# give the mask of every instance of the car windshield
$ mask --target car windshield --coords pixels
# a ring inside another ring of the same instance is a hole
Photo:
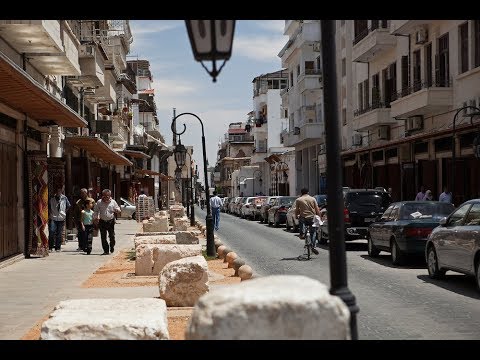
[[[387,193],[381,192],[372,192],[365,191],[363,192],[348,192],[346,195],[346,202],[350,205],[351,209],[358,210],[363,210],[367,209],[369,210],[376,211],[385,210],[391,202],[391,198]]]
[[[279,205],[285,205],[293,203],[294,200],[295,202],[296,197],[281,197],[279,201]]]
[[[454,209],[454,205],[447,203],[405,203],[402,208],[400,215],[400,219],[404,220],[421,219],[430,219],[439,220],[444,217],[448,216]]]
[[[122,198],[121,201],[125,204],[123,205],[128,205],[133,206],[133,204],[132,204],[128,201]]]

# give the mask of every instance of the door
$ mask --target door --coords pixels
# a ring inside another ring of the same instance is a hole
[[[459,208],[449,217],[448,221],[438,239],[437,248],[437,255],[440,263],[448,267],[460,268],[460,248],[456,245],[460,235],[459,233],[464,223],[465,216],[472,204],[465,204]]]
[[[385,222],[389,220],[388,219],[390,215],[393,208],[393,204],[387,208],[387,209],[382,216],[379,222],[376,222],[369,227],[369,231],[371,238],[373,244],[380,247],[383,246],[382,238],[382,234]]]
[[[473,263],[475,247],[475,241],[480,237],[480,203],[475,203],[470,209],[465,219],[464,225],[459,227],[457,241],[456,243],[458,256],[457,260],[458,262],[458,267],[463,270],[474,273],[474,265]]]
[[[16,150],[15,146],[3,143],[0,143],[0,159],[2,166],[2,173],[0,177],[0,259],[19,253],[18,240],[17,236],[18,232],[17,209],[17,168]]]

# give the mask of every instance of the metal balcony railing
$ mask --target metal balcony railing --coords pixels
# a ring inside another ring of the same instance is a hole
[[[452,79],[450,76],[449,78],[442,76],[426,80],[415,81],[410,87],[403,88],[399,91],[392,94],[392,101],[407,96],[423,89],[432,88],[444,88],[452,86]]]
[[[378,101],[374,101],[370,104],[366,104],[368,105],[364,108],[358,109],[354,111],[354,117],[357,117],[361,115],[369,112],[376,109],[381,108],[387,108],[386,104],[384,102]]]

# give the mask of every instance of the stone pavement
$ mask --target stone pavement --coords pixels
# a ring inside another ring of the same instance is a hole
[[[93,272],[111,259],[113,255],[103,256],[100,236],[94,238],[92,251],[90,255],[76,251],[78,245],[77,241],[68,242],[62,246],[62,251],[50,253],[49,257],[24,259],[0,269],[0,334],[0,340],[12,340],[19,339],[26,333],[40,320],[48,315],[59,301],[78,298],[118,298],[159,297],[159,291],[158,286],[144,287],[104,288],[81,288],[81,284],[89,278]],[[119,219],[115,227],[116,237],[115,255],[122,249],[128,249],[133,248],[133,236],[141,227],[134,220]]]

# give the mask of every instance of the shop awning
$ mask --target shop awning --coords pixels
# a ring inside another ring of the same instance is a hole
[[[87,127],[87,122],[67,106],[53,96],[28,74],[4,55],[0,51],[0,93],[0,101],[20,112],[25,113],[41,125],[56,125],[68,127]]]
[[[152,157],[140,151],[132,150],[124,150],[122,151],[118,151],[120,154],[129,156],[133,158],[136,158],[149,159]]]
[[[92,155],[105,161],[113,165],[118,165],[131,166],[134,164],[123,156],[117,152],[113,150],[101,139],[96,137],[80,136],[70,136],[65,138],[65,144],[72,145],[78,147],[87,151]]]

